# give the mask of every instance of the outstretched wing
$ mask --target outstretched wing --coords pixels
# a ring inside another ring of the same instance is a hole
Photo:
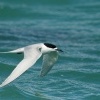
[[[42,70],[41,71],[40,76],[45,76],[51,69],[57,60],[58,59],[58,55],[57,51],[53,51],[55,52],[51,52],[49,53],[44,55],[43,58]]]
[[[38,49],[39,48],[28,46],[30,47],[26,47],[24,50],[24,58],[17,66],[8,77],[0,86],[1,87],[5,86],[6,85],[14,80],[18,77],[28,69],[34,64],[35,64],[36,61],[40,58],[42,54],[41,53]]]

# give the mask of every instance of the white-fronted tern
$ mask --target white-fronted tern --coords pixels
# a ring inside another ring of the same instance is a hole
[[[42,67],[41,71],[40,76],[45,76],[51,69],[57,60],[58,56],[58,51],[62,51],[61,52],[63,51],[59,49],[54,45],[49,43],[37,43],[39,44],[35,44],[31,45],[21,48],[11,51],[7,52],[0,52],[3,53],[16,53],[21,54],[19,53],[24,53],[24,57],[23,59],[12,72],[5,80],[0,86],[1,87],[2,87],[8,84],[17,78],[28,69],[33,65],[34,65],[39,58],[43,55],[43,60]]]

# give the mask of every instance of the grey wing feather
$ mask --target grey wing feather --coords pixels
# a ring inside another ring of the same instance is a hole
[[[48,54],[45,54],[43,57],[42,69],[40,75],[41,76],[45,76],[51,69],[57,60],[58,58],[58,53],[55,51]]]

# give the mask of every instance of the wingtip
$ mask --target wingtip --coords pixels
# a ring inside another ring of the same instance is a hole
[[[1,84],[0,87],[1,88],[5,86],[5,84]]]
[[[41,77],[45,77],[43,75],[39,75]]]
[[[2,88],[3,87],[1,83],[0,88]]]
[[[42,77],[46,76],[46,74],[42,73],[41,72],[40,77]]]

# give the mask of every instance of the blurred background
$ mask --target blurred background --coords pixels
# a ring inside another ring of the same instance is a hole
[[[58,61],[46,77],[40,78],[39,75],[41,69],[42,57],[36,64],[17,79],[4,88],[0,89],[0,100],[13,100],[11,99],[18,100],[56,100],[54,99],[61,100],[100,100],[100,0],[0,0],[0,51],[2,52],[11,50],[15,49],[32,44],[46,42],[52,43],[56,45],[64,51],[64,53],[60,53]],[[7,77],[20,61],[23,57],[23,55],[11,54],[0,54],[0,84]]]

